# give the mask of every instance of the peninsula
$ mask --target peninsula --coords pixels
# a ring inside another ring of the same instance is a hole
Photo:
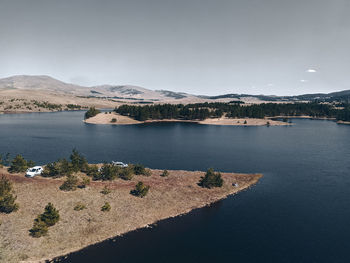
[[[161,220],[187,213],[194,209],[205,206],[248,188],[259,181],[262,175],[258,174],[248,174],[220,173],[223,180],[223,187],[207,188],[198,185],[199,180],[206,172],[194,171],[168,170],[167,172],[150,168],[147,175],[138,175],[128,180],[117,179],[109,181],[93,181],[84,188],[78,188],[74,191],[63,191],[59,189],[65,181],[66,176],[55,178],[47,178],[39,176],[32,178],[26,178],[23,173],[8,173],[7,168],[3,167],[0,171],[1,176],[12,183],[19,210],[8,214],[0,213],[0,262],[41,262],[71,253],[90,245],[149,225]],[[44,209],[48,202],[52,203],[59,212],[61,218],[54,226],[50,226],[48,234],[37,238],[30,236],[28,231],[33,225],[33,221]],[[129,194],[139,180],[150,187],[147,196],[142,198]],[[80,179],[87,178],[86,174],[79,172],[75,175]],[[105,210],[101,208],[102,204],[108,204]]]

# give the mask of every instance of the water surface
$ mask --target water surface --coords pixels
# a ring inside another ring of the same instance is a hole
[[[264,177],[252,188],[206,208],[196,210],[185,216],[163,221],[153,228],[135,231],[113,241],[107,241],[70,255],[64,262],[268,262],[349,262],[350,208],[350,126],[336,124],[330,121],[294,119],[292,127],[247,127],[211,126],[188,123],[158,123],[128,126],[92,125],[81,122],[83,112],[61,112],[57,113],[44,113],[0,115],[0,153],[20,153],[42,165],[62,157],[68,157],[73,147],[85,154],[89,162],[98,162],[116,160],[135,163],[142,163],[151,168],[170,169],[204,170],[210,167],[227,172],[263,173]]]

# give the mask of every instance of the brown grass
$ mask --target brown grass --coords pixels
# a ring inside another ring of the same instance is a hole
[[[136,176],[130,181],[117,180],[109,182],[93,182],[85,189],[81,189],[71,192],[63,192],[58,189],[64,179],[51,179],[38,177],[34,178],[26,178],[21,174],[8,174],[5,169],[0,169],[0,174],[4,174],[13,182],[20,208],[17,212],[9,214],[0,214],[0,262],[38,261],[63,255],[80,249],[94,243],[146,226],[162,219],[176,216],[204,206],[238,192],[256,183],[262,175],[256,174],[244,174],[222,173],[225,182],[223,188],[203,189],[196,184],[204,173],[197,171],[169,171],[170,175],[166,177],[161,177],[162,170],[152,170],[151,177]],[[48,202],[52,202],[60,212],[61,220],[54,226],[49,228],[48,236],[37,238],[30,237],[28,231],[32,226],[34,218],[41,213]],[[143,198],[135,197],[129,194],[139,180],[152,187],[147,196]],[[87,208],[81,211],[74,211],[74,206],[79,202],[84,203]],[[108,201],[111,205],[110,212],[101,212],[101,206]],[[107,185],[112,190],[110,194],[104,195],[99,192]],[[238,183],[239,187],[234,187],[231,183]]]

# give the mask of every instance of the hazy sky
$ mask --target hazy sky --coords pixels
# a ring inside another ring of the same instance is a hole
[[[0,0],[0,77],[22,74],[39,75],[49,75],[64,81],[84,85],[109,84],[130,84],[152,89],[165,89],[200,94],[242,93],[287,95],[350,89],[350,0],[168,0],[21,0]]]

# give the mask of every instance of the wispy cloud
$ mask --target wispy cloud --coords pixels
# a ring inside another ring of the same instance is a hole
[[[314,69],[309,69],[305,72],[311,73],[315,73],[318,72]]]

